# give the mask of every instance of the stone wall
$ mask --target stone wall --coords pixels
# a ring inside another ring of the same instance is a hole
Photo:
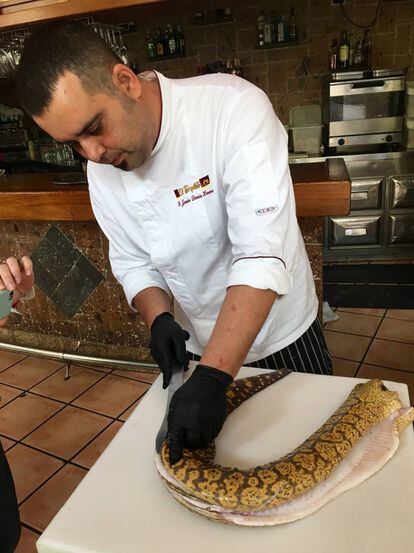
[[[19,257],[28,254],[36,258],[38,266],[36,293],[35,299],[19,306],[22,315],[14,314],[7,328],[0,328],[0,341],[44,349],[145,362],[152,362],[148,348],[149,337],[145,324],[127,305],[122,289],[113,277],[107,255],[108,247],[107,241],[95,222],[85,223],[80,222],[55,224],[17,221],[0,221],[0,259],[3,260],[10,255]],[[301,226],[314,274],[316,286],[320,300],[322,292],[322,220],[315,217],[301,220]],[[78,271],[78,266],[84,266],[87,261],[91,262],[96,272],[103,276],[86,290],[81,285],[91,277],[91,269],[85,270],[77,288],[67,285],[65,294],[60,296],[50,289],[49,279],[55,279],[60,289],[67,283],[68,276]],[[67,311],[67,300],[72,295],[75,303],[80,297],[84,300],[73,315]],[[60,238],[59,248],[62,254],[58,256],[51,230]],[[79,255],[75,258],[67,246],[72,245]],[[62,235],[64,235],[66,245],[62,245]]]

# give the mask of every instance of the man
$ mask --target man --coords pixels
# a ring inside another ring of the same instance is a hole
[[[296,219],[294,196],[289,170],[286,134],[264,92],[237,76],[211,75],[173,81],[153,71],[137,76],[117,58],[97,36],[79,24],[61,22],[48,24],[29,37],[21,60],[18,85],[22,105],[40,127],[58,141],[70,144],[88,160],[88,178],[92,205],[98,222],[109,241],[109,252],[113,273],[122,285],[131,308],[138,310],[151,331],[151,352],[164,374],[164,388],[168,385],[174,364],[186,365],[186,341],[193,358],[201,361],[191,376],[172,398],[168,419],[170,462],[180,460],[183,446],[202,447],[217,436],[226,417],[225,392],[243,363],[266,368],[290,367],[294,370],[331,374],[331,365],[317,316],[317,303],[312,274]],[[171,307],[171,296],[175,301],[174,319]]]
[[[20,524],[17,500],[15,489],[12,477],[5,453],[0,442],[0,551],[3,553],[13,553],[19,541],[20,535]],[[17,306],[20,298],[30,292],[33,288],[34,279],[31,260],[25,255],[20,262],[14,257],[9,257],[5,263],[0,264],[0,290],[8,289],[13,292],[13,306]],[[5,326],[7,317],[0,320],[0,327]]]

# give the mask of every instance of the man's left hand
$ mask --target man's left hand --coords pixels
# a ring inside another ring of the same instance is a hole
[[[171,400],[168,417],[168,430],[169,458],[170,464],[174,464],[182,458],[183,448],[197,449],[207,446],[219,433],[227,416],[226,399],[226,392],[233,380],[231,375],[223,371],[204,365],[198,364],[190,378],[175,392]]]

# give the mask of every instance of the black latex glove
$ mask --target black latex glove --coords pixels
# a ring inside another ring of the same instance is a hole
[[[185,342],[190,336],[174,319],[171,313],[165,312],[157,316],[152,323],[150,331],[151,331],[150,350],[152,356],[161,369],[163,376],[163,388],[166,389],[170,382],[172,374],[172,368],[178,365],[188,368],[188,359]]]
[[[177,462],[182,458],[183,448],[197,449],[208,445],[219,433],[227,416],[226,399],[226,392],[233,380],[231,375],[215,368],[198,364],[191,376],[175,393],[171,399],[168,416],[168,426],[169,460],[171,465]]]

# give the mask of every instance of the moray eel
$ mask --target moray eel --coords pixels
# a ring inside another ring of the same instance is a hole
[[[215,447],[213,442],[207,448],[193,451],[185,449],[182,460],[171,466],[168,460],[168,442],[164,443],[160,453],[155,456],[156,467],[163,482],[174,498],[193,511],[216,521],[247,526],[260,526],[280,524],[297,520],[313,513],[341,493],[361,483],[381,468],[392,456],[398,447],[400,434],[414,419],[414,407],[403,408],[396,392],[388,390],[380,380],[376,379],[355,386],[346,400],[317,431],[295,450],[278,460],[245,470],[214,464]],[[227,394],[227,404],[229,413],[250,397],[277,381],[285,375],[283,370],[234,381]]]

